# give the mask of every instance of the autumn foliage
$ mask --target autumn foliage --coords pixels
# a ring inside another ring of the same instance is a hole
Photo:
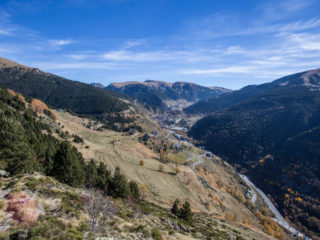
[[[38,99],[33,99],[31,103],[31,109],[36,112],[42,114],[44,113],[51,117],[52,119],[57,120],[57,116],[53,111],[49,109],[45,103]]]
[[[263,215],[262,213],[258,211],[256,214],[261,223],[264,227],[265,232],[274,237],[278,239],[283,239],[283,236],[284,234],[282,230],[276,222],[274,222],[274,220],[269,217]]]
[[[17,93],[14,91],[10,89],[7,89],[8,93],[12,96],[14,97],[18,97],[18,99],[26,105],[26,100],[25,100],[24,96],[19,93]]]

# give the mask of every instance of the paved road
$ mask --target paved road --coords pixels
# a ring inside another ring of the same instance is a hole
[[[247,176],[239,174],[239,175],[241,178],[241,179],[245,181],[247,185],[251,188],[252,192],[252,196],[251,201],[254,205],[257,199],[257,195],[254,189],[254,185],[251,185],[252,183],[248,178]]]
[[[240,175],[239,173],[240,176],[252,190],[255,190],[263,199],[272,213],[273,213],[275,217],[274,220],[280,225],[285,228],[290,232],[293,234],[299,234],[299,233],[299,232],[288,223],[273,204],[270,199],[266,196],[266,194],[252,183],[245,175]],[[302,236],[303,236],[301,233],[300,234]]]

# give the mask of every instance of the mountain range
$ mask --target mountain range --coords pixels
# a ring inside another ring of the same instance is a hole
[[[227,92],[231,92],[231,90],[219,87],[206,87],[196,84],[188,82],[176,82],[172,83],[161,81],[151,80],[147,80],[143,82],[133,81],[126,82],[112,83],[104,88],[106,89],[121,93],[132,97],[138,100],[143,103],[147,106],[153,109],[171,107],[180,103],[188,105],[195,102],[217,96]],[[103,85],[96,83],[92,83],[92,85],[101,88]]]

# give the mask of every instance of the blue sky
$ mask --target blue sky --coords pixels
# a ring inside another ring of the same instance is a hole
[[[260,84],[288,74],[320,67],[320,4],[318,0],[288,0],[282,1],[236,0],[230,1],[196,0],[53,0],[0,0],[0,56],[71,79],[86,82],[100,82],[106,85],[112,82],[152,79],[170,81],[189,81],[208,86],[220,86],[237,89],[249,84]]]

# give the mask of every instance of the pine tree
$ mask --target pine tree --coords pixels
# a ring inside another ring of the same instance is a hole
[[[140,193],[138,185],[135,181],[130,181],[129,185],[130,191],[130,193],[131,197],[137,200],[140,199]]]
[[[97,166],[96,165],[93,159],[92,158],[90,162],[87,166],[86,171],[86,185],[90,187],[96,186],[98,178]]]
[[[100,188],[106,190],[106,189],[111,181],[111,174],[109,170],[106,167],[104,163],[100,162],[99,166],[97,170],[97,176],[98,174],[96,185]]]
[[[175,215],[175,216],[179,216],[180,214],[180,210],[179,205],[180,201],[177,199],[176,199],[171,209],[171,213]]]
[[[85,179],[85,175],[84,168],[85,164],[81,153],[78,152],[76,148],[72,146],[69,142],[64,141],[60,145],[55,157],[53,172],[53,175],[62,182],[66,183],[72,186],[78,186],[83,184]]]
[[[114,197],[119,198],[125,198],[129,196],[130,191],[126,177],[122,174],[119,167],[116,167],[113,178],[112,179],[108,192]]]
[[[14,175],[20,173],[28,172],[29,173],[39,170],[40,168],[38,161],[36,160],[36,156],[27,139],[25,130],[23,128],[12,112],[12,111],[1,106],[1,109],[5,110],[5,114],[3,110],[0,115],[0,127],[1,125],[0,134],[0,160],[4,168],[9,172]]]
[[[191,223],[192,221],[193,213],[192,213],[190,204],[187,200],[183,205],[180,211],[180,218],[184,219],[186,222]]]

